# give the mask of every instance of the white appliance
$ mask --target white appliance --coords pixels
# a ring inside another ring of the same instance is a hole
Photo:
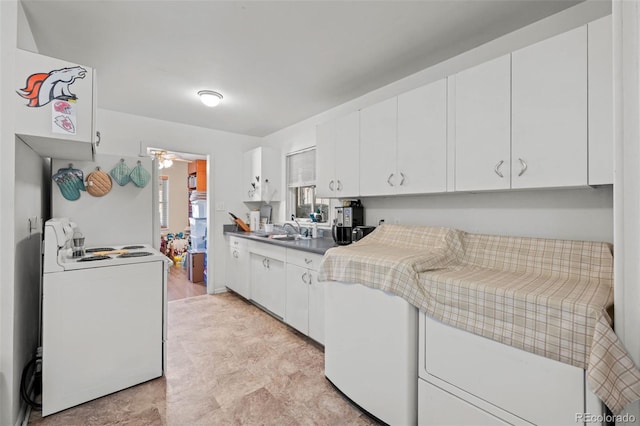
[[[413,425],[417,423],[418,375],[418,310],[403,299],[390,293],[353,283],[326,281],[325,286],[325,375],[341,392],[367,412],[390,425]]]
[[[44,239],[42,321],[42,416],[47,415],[163,375],[165,366],[165,344],[166,338],[168,258],[147,244],[86,249],[86,255],[79,258],[72,258],[72,241],[74,227],[68,218],[56,218],[45,222]],[[95,251],[124,250],[127,254],[94,255]]]

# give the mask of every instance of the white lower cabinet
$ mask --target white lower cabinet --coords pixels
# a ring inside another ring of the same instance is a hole
[[[250,288],[248,240],[231,236],[229,239],[229,246],[227,264],[227,275],[226,286],[243,297],[249,299],[251,298]]]
[[[251,300],[252,300],[280,318],[284,318],[285,314],[285,300],[286,288],[285,284],[286,280],[285,271],[285,249],[278,247],[271,246],[266,248],[260,247],[262,244],[259,243],[250,245],[250,274]]]
[[[308,336],[308,322],[309,306],[308,302],[309,296],[309,280],[311,275],[308,269],[291,264],[287,264],[287,277],[286,282],[287,286],[286,293],[286,299],[285,322],[302,333]]]
[[[243,297],[252,301],[281,319],[287,324],[318,342],[324,344],[325,327],[324,312],[324,284],[317,281],[318,271],[323,255],[254,241],[239,237],[230,236],[227,264],[227,287]]]
[[[288,249],[287,254],[286,306],[285,322],[299,331],[320,343],[324,343],[324,293],[323,284],[317,281],[317,273],[322,257],[321,255],[296,250]]]
[[[311,279],[309,287],[309,331],[308,336],[319,343],[324,344],[325,337],[324,296],[324,283],[318,282],[317,279],[317,273]]]

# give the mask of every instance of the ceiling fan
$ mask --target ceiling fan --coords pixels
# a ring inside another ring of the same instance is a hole
[[[169,152],[165,150],[149,150],[149,154],[156,158],[158,162],[159,169],[168,168],[172,166],[174,161],[189,162],[191,161],[179,157],[174,153]]]

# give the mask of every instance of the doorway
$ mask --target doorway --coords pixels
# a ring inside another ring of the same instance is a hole
[[[207,244],[208,228],[207,224],[208,198],[207,182],[208,158],[204,155],[171,151],[154,148],[147,148],[148,153],[154,157],[154,167],[157,172],[157,209],[160,249],[172,262],[169,269],[167,287],[168,301],[177,300],[207,294],[208,271],[207,264]]]

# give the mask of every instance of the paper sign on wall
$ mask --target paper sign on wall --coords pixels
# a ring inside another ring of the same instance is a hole
[[[51,103],[52,107],[52,132],[57,133],[61,133],[71,135],[76,135],[76,123],[77,119],[76,110],[76,104],[62,100],[57,100]]]

